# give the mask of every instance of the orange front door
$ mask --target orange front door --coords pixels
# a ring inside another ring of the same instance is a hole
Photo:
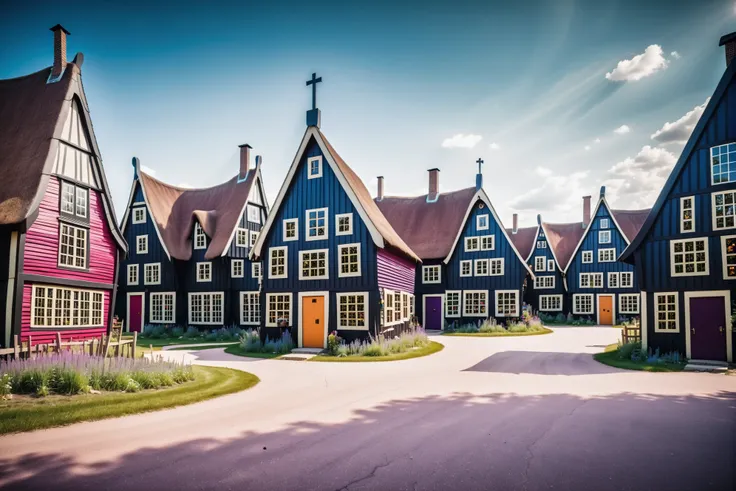
[[[613,296],[600,296],[599,299],[599,321],[601,325],[613,325],[613,314],[612,310],[613,304]]]
[[[303,347],[312,348],[324,348],[325,344],[324,296],[311,296],[302,298],[302,335]]]

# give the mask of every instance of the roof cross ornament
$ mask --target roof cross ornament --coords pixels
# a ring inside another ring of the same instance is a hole
[[[322,77],[316,77],[316,73],[313,73],[312,76],[311,80],[306,81],[306,86],[312,86],[312,110],[316,109],[316,89],[317,85],[315,84],[322,82]]]
[[[480,158],[475,162],[478,163],[478,173],[481,174],[482,172],[482,165],[484,164],[484,160],[481,158]]]

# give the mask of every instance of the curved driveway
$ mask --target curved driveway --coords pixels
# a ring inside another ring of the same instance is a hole
[[[217,349],[198,352],[168,351],[167,356],[189,358],[199,363],[244,369],[259,376],[262,382],[252,390],[180,408],[0,438],[0,483],[16,489],[95,489],[380,490],[620,490],[734,490],[736,435],[736,377],[697,373],[656,374],[622,371],[598,364],[589,356],[616,340],[616,331],[606,328],[559,328],[551,335],[511,338],[438,337],[447,348],[429,357],[390,363],[319,363],[238,358]]]

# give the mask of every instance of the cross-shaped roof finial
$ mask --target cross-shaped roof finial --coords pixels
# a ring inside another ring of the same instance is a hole
[[[482,165],[484,162],[482,158],[477,158],[479,159],[475,162],[478,163],[478,172],[479,174],[482,173]]]
[[[322,77],[316,77],[316,73],[314,73],[313,72],[311,80],[306,81],[306,86],[308,86],[312,85],[312,110],[316,109],[316,84],[322,82]]]

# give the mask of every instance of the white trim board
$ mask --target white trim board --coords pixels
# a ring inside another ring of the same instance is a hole
[[[324,327],[323,348],[326,348],[329,320],[330,295],[328,291],[315,291],[313,292],[298,292],[298,322],[297,326],[298,330],[298,347],[303,349],[303,332],[302,313],[303,297],[311,297],[324,296]]]
[[[690,314],[690,298],[715,297],[724,297],[725,318],[726,342],[726,350],[727,362],[733,363],[732,334],[731,322],[732,322],[730,309],[731,303],[731,296],[729,290],[719,290],[715,291],[706,291],[684,292],[685,310],[684,308],[685,318],[686,344],[686,358],[691,360],[691,337]]]

